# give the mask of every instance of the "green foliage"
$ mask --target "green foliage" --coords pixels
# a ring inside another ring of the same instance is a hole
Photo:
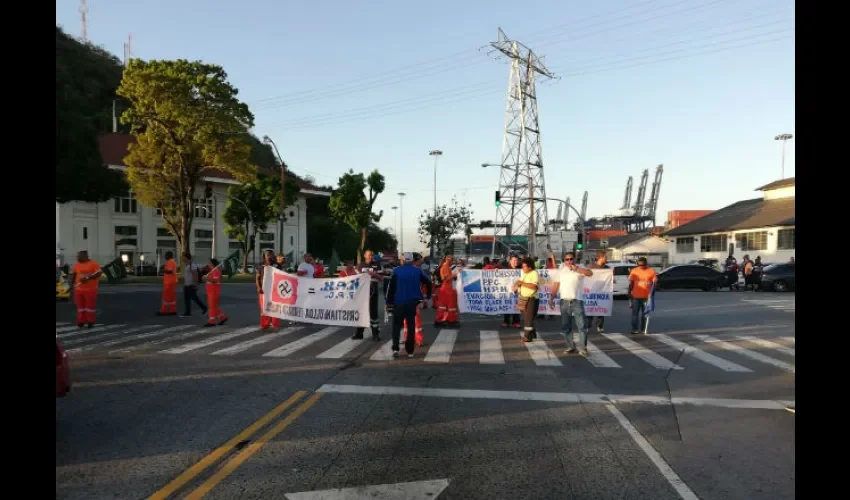
[[[212,169],[228,172],[238,181],[249,182],[256,178],[256,168],[250,161],[251,147],[246,138],[246,130],[253,126],[253,116],[246,105],[237,99],[237,91],[227,80],[227,75],[220,66],[184,60],[168,61],[145,61],[134,59],[129,62],[117,93],[129,100],[131,106],[121,117],[122,123],[129,124],[138,142],[132,146],[125,160],[128,180],[140,203],[161,208],[165,225],[175,236],[182,250],[189,241],[196,197],[195,190],[205,172]]]
[[[280,178],[259,174],[254,182],[237,186],[233,186],[228,189],[228,200],[222,218],[226,224],[225,231],[230,238],[235,238],[242,244],[243,267],[247,266],[249,253],[255,249],[248,243],[255,241],[258,233],[265,231],[270,223],[277,223],[280,210]],[[295,203],[300,188],[293,179],[287,178],[286,182],[284,203],[287,207]],[[235,199],[246,203],[244,205]]]
[[[111,117],[113,101],[118,100],[116,108],[120,111],[127,105],[115,95],[121,79],[123,69],[119,59],[99,47],[77,41],[56,26],[56,162],[55,189],[56,201],[62,203],[72,201],[103,202],[127,189],[122,173],[108,168],[101,157],[97,140],[99,134],[111,131]]]
[[[330,213],[328,198],[307,198],[307,246],[314,256],[325,259],[331,258],[334,248],[342,259],[356,259],[359,248],[361,235],[346,224],[334,220]],[[372,223],[369,227],[365,247],[377,252],[394,251],[397,247],[397,240],[392,234]]]
[[[355,231],[359,231],[361,235],[356,260],[359,263],[367,241],[368,230],[371,224],[379,222],[383,214],[383,210],[375,215],[373,208],[378,195],[385,190],[385,180],[383,175],[376,170],[372,171],[367,178],[361,173],[355,174],[352,169],[339,178],[338,187],[333,193],[328,204],[331,216],[334,220],[345,224]]]
[[[418,233],[420,237],[420,241],[430,247],[433,243],[439,254],[447,253],[450,238],[462,231],[468,238],[471,233],[469,226],[472,221],[473,213],[471,209],[471,204],[460,205],[454,197],[449,205],[439,205],[435,214],[425,210],[420,214]]]

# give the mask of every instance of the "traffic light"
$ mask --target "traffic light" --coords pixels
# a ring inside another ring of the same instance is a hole
[[[583,233],[579,232],[577,235],[577,240],[576,249],[578,250],[582,250],[583,248]]]
[[[495,194],[495,205],[496,207],[500,206],[501,202],[501,195],[500,191],[496,191]]]
[[[204,198],[207,199],[211,199],[213,195],[212,187],[212,183],[206,183],[204,193]]]

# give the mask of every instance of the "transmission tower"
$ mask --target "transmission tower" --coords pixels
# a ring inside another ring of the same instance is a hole
[[[81,0],[80,4],[79,11],[81,15],[81,38],[83,42],[87,42],[87,17],[88,11],[87,4],[86,0]]]
[[[505,227],[505,236],[529,235],[529,251],[533,256],[537,251],[535,238],[539,235],[548,235],[548,217],[542,157],[538,109],[535,82],[538,75],[550,79],[555,77],[543,64],[530,48],[515,40],[510,40],[499,27],[497,41],[489,44],[511,61],[503,146],[500,167],[499,190],[501,194],[501,202],[497,207],[494,230],[493,254],[496,249],[496,242],[501,228]]]

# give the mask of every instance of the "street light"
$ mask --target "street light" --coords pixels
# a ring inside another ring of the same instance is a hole
[[[793,134],[783,133],[775,136],[775,140],[781,140],[783,145],[782,150],[782,163],[781,178],[784,179],[784,174],[785,152],[785,146],[787,141],[793,138]]]
[[[399,246],[400,246],[399,252],[403,252],[403,198],[407,194],[403,192],[399,192],[398,195],[400,198],[399,208],[400,216],[400,226],[399,230],[400,240]]]
[[[398,210],[399,206],[392,206],[391,208],[394,212],[394,220],[393,231],[397,233],[396,234],[398,237]]]
[[[280,216],[279,245],[281,254],[285,254],[284,249],[284,215],[286,206],[285,205],[285,166],[278,149],[273,140],[266,134],[263,138],[264,143],[273,147],[278,159],[280,166],[281,200],[280,198]]]
[[[433,150],[429,152],[429,155],[434,156],[434,190],[433,213],[434,220],[432,222],[436,221],[437,208],[437,204],[436,200],[437,194],[437,171],[438,159],[444,153],[440,150]],[[435,240],[432,234],[431,241],[431,247],[430,252],[432,262],[435,257]]]

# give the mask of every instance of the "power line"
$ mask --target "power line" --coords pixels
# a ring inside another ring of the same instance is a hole
[[[365,107],[341,112],[310,116],[286,122],[285,129],[308,127],[333,123],[343,123],[348,121],[367,118],[389,116],[428,108],[442,103],[450,104],[505,91],[499,87],[483,92],[476,92],[480,88],[486,88],[487,84],[471,85],[467,90],[459,92],[446,91],[436,93],[435,97],[422,96],[394,102],[378,107]],[[608,71],[627,68],[660,62],[673,61],[685,58],[712,53],[716,51],[703,51],[693,54],[685,54],[675,57],[669,57],[670,55],[737,41],[748,41],[760,36],[771,35],[790,31],[790,29],[775,30],[734,39],[719,40],[713,43],[698,45],[660,53],[611,61],[604,60],[573,69],[562,77],[573,77],[591,74],[602,71]],[[717,51],[723,51],[786,39],[787,37],[776,38],[722,48]],[[416,106],[410,108],[404,103],[418,101]],[[679,41],[662,47],[678,45],[689,41]],[[733,30],[725,34],[744,32],[746,30]],[[375,109],[383,111],[376,114]],[[662,59],[653,59],[662,55]],[[707,39],[717,38],[716,35]],[[701,41],[697,39],[689,42]]]

